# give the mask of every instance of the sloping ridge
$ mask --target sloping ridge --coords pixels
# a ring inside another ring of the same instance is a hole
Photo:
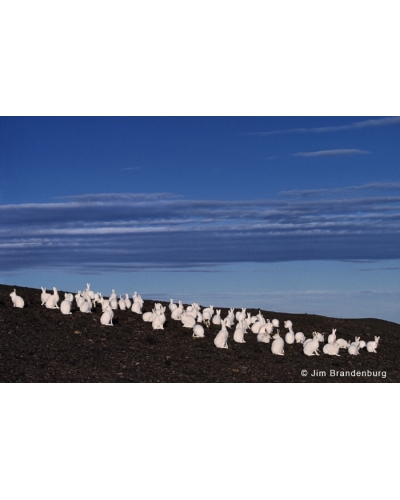
[[[91,314],[82,314],[73,303],[72,315],[65,316],[58,310],[49,310],[40,304],[41,289],[4,285],[0,285],[0,382],[250,382],[254,383],[285,382],[400,382],[400,324],[377,319],[341,319],[309,314],[281,313],[261,310],[265,318],[279,320],[281,333],[287,332],[283,327],[284,320],[292,320],[294,332],[301,331],[310,338],[313,331],[329,333],[336,327],[338,337],[353,341],[356,335],[367,342],[380,335],[380,341],[376,354],[361,350],[359,356],[350,356],[346,350],[340,350],[340,358],[322,354],[322,342],[319,356],[306,357],[303,353],[301,344],[285,345],[285,356],[272,355],[270,345],[257,342],[257,336],[250,332],[245,335],[246,343],[240,344],[233,341],[233,329],[229,330],[228,349],[217,349],[212,342],[221,327],[215,325],[205,328],[205,338],[192,339],[192,330],[183,327],[180,321],[171,320],[168,306],[166,311],[167,320],[163,330],[153,330],[151,323],[144,323],[141,316],[129,311],[114,310],[114,326],[100,325],[101,307],[96,307]],[[15,289],[25,302],[24,309],[14,308],[9,295]],[[169,306],[166,302],[145,300],[143,311],[151,311],[155,302]],[[213,307],[221,310],[221,317],[227,316],[228,308]],[[66,292],[59,290],[60,304]],[[258,314],[258,309],[247,309],[253,314]]]

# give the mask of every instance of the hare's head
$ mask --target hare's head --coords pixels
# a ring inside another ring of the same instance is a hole
[[[284,327],[287,328],[291,328],[293,326],[291,321],[289,320],[288,320],[284,322]]]
[[[378,344],[380,337],[381,336],[375,336],[375,342],[377,342]]]

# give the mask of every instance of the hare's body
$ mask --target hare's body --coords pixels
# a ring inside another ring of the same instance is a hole
[[[183,307],[181,304],[171,312],[171,319],[178,321],[180,320],[181,316],[183,313]]]
[[[245,320],[246,316],[246,308],[242,308],[242,311],[238,311],[235,316],[237,321],[239,322]]]
[[[295,335],[293,329],[292,331],[292,327],[290,327],[289,332],[286,333],[285,338],[285,342],[288,344],[293,344],[295,341]]]
[[[303,353],[308,356],[317,355],[319,355],[318,351],[319,345],[318,335],[316,331],[313,334],[313,339],[309,339],[304,342],[303,345]]]
[[[125,299],[120,296],[120,298],[118,302],[118,307],[119,305],[120,310],[125,310],[126,308],[126,304]]]
[[[244,326],[245,320],[240,320],[238,325],[234,333],[233,338],[235,342],[240,343],[245,343],[244,338],[244,334],[246,333],[245,328],[245,324]]]
[[[271,352],[276,355],[284,355],[284,340],[280,337],[279,330],[272,338],[274,339],[271,345]]]
[[[160,310],[158,310],[154,316],[152,323],[152,326],[153,330],[162,329],[163,331],[164,327],[163,326],[165,321],[165,317],[162,311]]]
[[[152,322],[156,314],[154,308],[152,312],[147,312],[143,313],[142,318],[144,322]]]
[[[336,338],[336,342],[339,346],[339,348],[348,348],[350,345],[351,344],[347,341],[341,338],[337,339]]]
[[[257,320],[252,324],[251,329],[252,333],[257,334],[259,333],[260,329],[263,326],[262,322]]]
[[[79,306],[80,312],[85,313],[91,313],[91,309],[92,305],[90,299],[88,300],[83,300]]]
[[[257,336],[257,341],[259,342],[266,343],[270,343],[270,341],[271,337],[269,333],[260,332]]]
[[[225,319],[225,324],[227,328],[231,328],[234,322],[235,316],[234,312],[234,308],[230,308],[228,315]]]
[[[228,348],[227,341],[229,333],[228,332],[226,328],[225,320],[221,320],[221,325],[222,329],[220,331],[216,336],[214,340],[214,343],[217,348]]]
[[[41,298],[41,305],[43,306],[47,300],[51,295],[50,293],[46,292],[46,288],[42,287],[41,286],[42,291]]]
[[[168,306],[170,311],[171,312],[178,307],[177,304],[174,303],[172,298],[171,297],[170,302]]]
[[[137,314],[141,315],[142,314],[142,310],[141,312],[142,305],[141,302],[137,301],[138,302],[134,302],[132,306],[131,311]]]
[[[338,344],[335,342],[331,342],[333,343],[328,343],[324,345],[323,350],[324,354],[339,356],[340,356],[338,353],[340,348]]]
[[[193,334],[192,336],[196,338],[200,338],[204,337],[204,330],[203,326],[199,324],[195,324],[195,325],[193,328]]]
[[[71,311],[71,301],[66,299],[65,299],[61,302],[60,306],[60,310],[62,314],[67,315],[72,314]]]
[[[351,355],[358,355],[359,353],[359,344],[353,343],[348,347],[348,353]]]
[[[297,332],[295,335],[295,339],[296,343],[301,343],[303,344],[305,340],[305,336],[303,332]]]
[[[366,345],[367,351],[372,353],[376,353],[376,349],[378,346],[380,337],[375,336],[375,340],[373,341],[369,341]]]
[[[13,303],[13,307],[22,308],[24,307],[24,299],[16,294],[16,290],[14,288],[14,290],[10,295],[11,299]]]
[[[127,310],[131,309],[132,303],[129,297],[128,293],[126,293],[125,296],[125,305]]]
[[[212,323],[215,325],[220,325],[221,323],[221,315],[220,317],[221,312],[222,311],[217,309],[216,313],[212,318]]]
[[[100,319],[101,324],[106,326],[109,325],[113,326],[112,319],[114,315],[114,314],[110,306],[107,306]]]
[[[193,328],[196,323],[196,318],[194,317],[190,314],[191,311],[188,312],[190,313],[184,312],[181,316],[180,319],[182,323],[183,327],[188,328]]]
[[[328,342],[329,344],[333,344],[336,340],[336,329],[332,329],[332,333],[328,336]]]
[[[53,295],[49,295],[51,296],[47,299],[45,304],[46,308],[53,309],[59,309],[58,303],[59,299],[59,296],[56,288],[54,286],[53,288]]]

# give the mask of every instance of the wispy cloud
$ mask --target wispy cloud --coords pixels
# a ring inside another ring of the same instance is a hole
[[[281,191],[278,195],[285,196],[310,197],[314,196],[341,195],[348,195],[356,192],[365,191],[400,191],[400,183],[396,182],[382,183],[376,182],[360,185],[349,186],[337,187],[339,188],[321,189],[295,190]]]
[[[350,186],[347,192],[364,196],[350,196],[344,199],[334,190],[327,190],[323,199],[202,200],[190,200],[168,193],[83,195],[55,203],[0,205],[0,217],[2,224],[0,231],[0,269],[9,271],[21,269],[51,267],[98,272],[144,268],[199,268],[217,263],[248,262],[264,262],[325,259],[338,260],[374,260],[399,258],[400,241],[400,195],[366,195],[366,188],[385,187],[392,189],[394,185],[377,183],[363,186]]]
[[[323,133],[365,128],[376,127],[381,127],[399,125],[400,123],[400,117],[389,117],[385,118],[381,118],[365,120],[337,126],[331,126],[307,128],[298,128],[278,130],[251,132],[245,134],[245,135],[256,136],[267,136],[276,134],[299,133]]]
[[[333,150],[324,150],[312,152],[300,152],[292,154],[291,156],[300,157],[311,157],[332,156],[355,155],[371,154],[367,151],[358,149],[335,149]]]

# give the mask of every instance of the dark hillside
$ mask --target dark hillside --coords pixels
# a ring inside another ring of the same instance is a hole
[[[380,342],[376,354],[361,350],[359,356],[350,356],[346,350],[340,350],[340,358],[326,355],[307,357],[303,353],[301,344],[285,345],[285,356],[272,355],[270,344],[257,343],[257,336],[250,332],[245,337],[246,343],[238,344],[233,341],[233,329],[228,338],[229,349],[217,349],[212,341],[221,327],[213,325],[206,330],[205,338],[192,339],[192,330],[183,328],[181,322],[172,320],[167,306],[165,330],[153,330],[151,323],[145,323],[140,316],[130,311],[115,311],[114,326],[100,325],[101,307],[97,307],[92,314],[82,314],[73,304],[72,315],[66,316],[59,311],[46,309],[40,302],[41,289],[17,287],[17,294],[23,297],[26,306],[22,309],[14,308],[9,295],[15,287],[0,284],[0,382],[7,382],[272,382],[399,382],[400,325],[377,319],[338,319],[314,315],[286,314],[263,311],[264,318],[279,319],[281,333],[286,332],[282,321],[291,319],[295,332],[302,331],[308,338],[315,331],[331,333],[332,328],[337,328],[337,336],[352,341],[356,335],[367,342],[380,335]],[[154,301],[145,301],[143,311],[151,311]],[[349,372],[347,376],[331,375],[331,370]],[[365,371],[365,375],[355,376],[356,371]],[[222,318],[227,315],[227,309],[222,308]],[[59,290],[60,302],[64,297],[64,292]],[[381,373],[379,375],[368,375],[368,371]],[[302,377],[301,370],[307,370],[308,374]],[[250,309],[253,315],[259,311]],[[310,376],[315,371],[319,376]]]

